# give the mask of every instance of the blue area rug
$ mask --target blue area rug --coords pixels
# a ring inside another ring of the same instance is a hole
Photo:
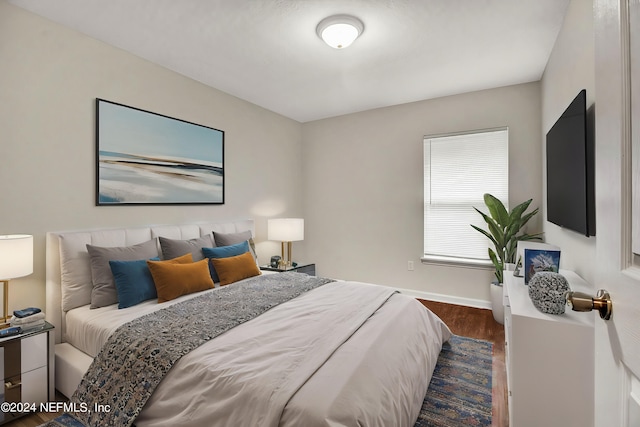
[[[70,415],[65,413],[64,413],[53,420],[43,424],[37,427],[86,427],[82,423]]]
[[[457,336],[453,336],[448,342],[444,344],[441,352],[418,419],[414,427],[451,427],[474,426],[491,426],[492,418],[492,343],[486,341]]]

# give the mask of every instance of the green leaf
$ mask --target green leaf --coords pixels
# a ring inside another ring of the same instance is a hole
[[[518,240],[521,241],[537,240],[541,240],[542,238],[543,233],[537,233],[532,235],[526,234],[524,234],[518,237]]]
[[[490,247],[488,250],[489,256],[495,268],[495,274],[497,279],[499,283],[503,283],[503,263],[499,260],[494,252]]]
[[[510,222],[520,221],[523,214],[529,206],[533,199],[529,199],[513,208],[509,216],[510,216],[509,221]]]
[[[496,247],[497,243],[493,236],[486,231],[472,224],[471,223],[471,227],[472,227],[481,233],[484,234],[487,238],[491,240],[491,241]]]
[[[488,224],[493,224],[497,226],[498,225],[497,223],[494,219],[478,209],[474,207],[475,210],[483,217],[484,221]]]
[[[500,200],[488,193],[484,194],[484,201],[492,217],[496,220],[499,225],[503,226],[508,223],[509,219],[509,215],[504,205]]]
[[[507,246],[505,252],[505,262],[508,263],[515,263],[515,257],[517,249],[517,241],[519,240],[513,239],[512,238]]]
[[[488,216],[476,208],[474,208],[483,218],[487,224],[489,231],[492,235],[491,239],[496,247],[503,246],[504,244],[504,234],[501,228],[494,219]]]
[[[538,213],[538,208],[535,209],[535,210],[529,213],[522,218],[521,221],[522,226],[524,226],[534,215]]]

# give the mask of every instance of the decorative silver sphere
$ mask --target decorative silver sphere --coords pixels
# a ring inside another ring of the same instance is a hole
[[[565,306],[566,302],[565,297],[566,292],[570,291],[569,285],[565,277],[558,273],[552,272],[538,272],[529,280],[529,295],[535,307],[543,313],[556,314],[563,314],[565,311]]]

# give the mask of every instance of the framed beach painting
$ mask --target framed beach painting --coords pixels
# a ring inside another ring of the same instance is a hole
[[[224,131],[101,99],[96,99],[96,205],[224,204],[225,191],[224,166]]]

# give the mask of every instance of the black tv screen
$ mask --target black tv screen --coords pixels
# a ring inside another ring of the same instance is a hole
[[[582,90],[571,103],[546,135],[547,189],[547,220],[559,226],[578,232],[587,236],[595,235],[593,188],[593,145],[588,133],[586,99],[586,90]]]

